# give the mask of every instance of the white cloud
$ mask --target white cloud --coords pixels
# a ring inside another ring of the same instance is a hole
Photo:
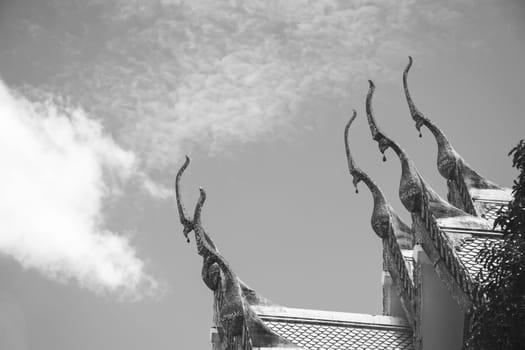
[[[94,61],[70,65],[55,82],[60,88],[100,114],[118,122],[117,138],[143,157],[148,168],[162,169],[180,160],[181,153],[196,145],[212,152],[221,151],[225,146],[271,137],[277,129],[286,129],[297,117],[308,113],[304,106],[305,101],[312,103],[321,99],[348,98],[350,87],[372,76],[393,74],[390,63],[391,53],[383,48],[397,48],[401,65],[396,66],[396,77],[409,51],[407,42],[397,41],[397,35],[410,29],[409,19],[415,8],[413,1],[338,1],[334,0],[242,1],[203,0],[193,1],[138,1],[113,1],[104,12],[107,24],[116,28],[104,41],[104,45]]]
[[[134,154],[119,147],[109,136],[105,135],[100,123],[90,119],[81,111],[61,107],[49,100],[41,102],[32,102],[21,95],[13,93],[0,81],[0,157],[2,164],[0,179],[0,252],[15,259],[27,268],[35,269],[47,276],[62,281],[75,280],[82,286],[99,293],[112,293],[125,297],[135,298],[154,291],[156,283],[145,271],[144,263],[138,257],[128,238],[104,228],[103,201],[108,196],[118,195],[120,188],[134,176],[136,161]]]
[[[91,0],[67,7],[65,0],[55,0],[55,4],[63,14],[66,30],[60,31],[43,28],[41,38],[52,38],[47,41],[55,46],[66,65],[39,64],[52,74],[52,86],[103,118],[119,142],[134,150],[149,170],[162,170],[179,163],[181,155],[196,146],[213,153],[232,145],[270,138],[284,130],[291,130],[297,118],[309,118],[309,106],[321,105],[327,101],[349,101],[351,92],[366,89],[366,79],[397,80],[409,54],[417,56],[423,48],[441,47],[448,35],[454,35],[454,25],[461,22],[462,12],[471,5],[462,0],[438,3],[430,0],[121,0]],[[68,23],[81,23],[82,32],[68,27]],[[27,36],[32,46],[41,43]]]

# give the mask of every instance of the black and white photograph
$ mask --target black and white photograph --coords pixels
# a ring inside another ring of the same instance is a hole
[[[0,0],[0,350],[525,350],[525,0]]]

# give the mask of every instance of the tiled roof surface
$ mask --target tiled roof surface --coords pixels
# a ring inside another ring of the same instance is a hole
[[[499,240],[499,238],[495,236],[470,236],[460,240],[459,245],[455,246],[456,252],[464,266],[466,267],[469,274],[473,278],[477,276],[478,272],[482,269],[482,265],[476,262],[476,257],[479,251],[483,248],[485,244],[489,245]]]
[[[496,219],[498,215],[498,212],[502,206],[506,207],[508,202],[496,201],[476,200],[475,203],[480,216],[488,220],[492,220],[492,221]]]
[[[301,322],[289,320],[265,320],[265,324],[278,334],[298,345],[306,349],[315,350],[388,350],[398,350],[413,349],[412,334],[408,328],[398,328],[374,327],[374,325],[359,326],[344,324],[338,324],[307,322]]]

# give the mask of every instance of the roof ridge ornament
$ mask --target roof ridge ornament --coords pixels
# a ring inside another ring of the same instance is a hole
[[[409,61],[403,73],[403,85],[406,98],[412,118],[415,122],[415,126],[421,138],[421,127],[426,126],[435,138],[438,146],[437,165],[439,172],[445,179],[450,180],[456,179],[458,175],[462,175],[468,189],[500,189],[503,188],[487,180],[470,167],[461,156],[453,147],[443,132],[433,121],[428,118],[415,106],[408,87],[408,73],[412,65],[413,61],[412,57],[408,55]],[[460,174],[455,173],[460,172]]]
[[[180,221],[183,226],[183,233],[189,243],[189,232],[194,231],[198,254],[204,258],[201,275],[204,282],[215,294],[216,301],[215,306],[219,333],[220,337],[240,336],[246,331],[258,337],[251,339],[255,347],[261,344],[292,345],[289,341],[283,338],[267,327],[251,308],[252,305],[274,305],[272,302],[260,296],[238,278],[226,259],[220,254],[215,244],[202,226],[202,209],[206,200],[206,191],[199,187],[199,196],[192,219],[187,213],[180,192],[180,181],[183,174],[190,162],[190,158],[186,156],[185,161],[177,173],[175,183],[176,199]],[[218,291],[220,295],[220,302],[217,302]]]
[[[349,171],[353,178],[353,183],[356,189],[356,193],[358,193],[357,186],[360,181],[364,182],[372,194],[374,205],[371,221],[371,225],[374,231],[381,239],[385,239],[389,232],[390,228],[392,228],[397,241],[402,249],[411,249],[413,244],[413,234],[409,226],[403,222],[388,203],[384,195],[381,190],[373,180],[365,172],[358,168],[351,154],[349,143],[349,129],[358,114],[353,109],[353,115],[345,126],[344,135],[345,148]]]
[[[434,213],[437,218],[444,217],[461,216],[470,215],[455,207],[443,199],[424,181],[412,160],[408,157],[406,153],[398,144],[388,137],[381,131],[376,122],[374,117],[372,105],[372,99],[375,89],[375,84],[369,79],[369,90],[367,94],[365,104],[368,122],[373,138],[378,144],[380,152],[383,154],[383,160],[387,160],[383,153],[389,148],[393,148],[392,149],[400,159],[402,171],[399,188],[399,197],[406,209],[412,213],[421,211],[423,202],[427,201],[433,204],[427,207],[433,208]]]
[[[188,235],[193,229],[193,223],[189,216],[188,216],[180,194],[180,179],[185,170],[190,163],[190,159],[186,154],[185,161],[177,173],[175,183],[175,188],[177,203],[178,210],[180,221],[183,226],[183,232],[188,244],[190,241]]]
[[[185,170],[190,163],[190,159],[187,155],[185,161],[178,171],[175,184],[177,205],[179,213],[180,221],[184,228],[183,233],[189,243],[189,232],[194,231],[198,254],[204,258],[203,269],[202,274],[204,281],[209,288],[214,291],[217,289],[218,271],[216,267],[212,272],[212,265],[217,264],[226,279],[227,283],[231,283],[232,293],[238,293],[240,298],[240,286],[237,278],[235,274],[224,257],[220,254],[213,241],[206,232],[202,225],[201,214],[206,198],[206,193],[204,189],[199,189],[199,197],[195,209],[193,219],[188,216],[183,203],[180,191],[180,180]],[[209,273],[213,274],[213,280],[205,277],[211,277]],[[242,303],[236,306],[242,308]],[[239,302],[239,300],[234,301]]]

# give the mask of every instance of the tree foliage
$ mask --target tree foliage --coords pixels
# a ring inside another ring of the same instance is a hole
[[[513,185],[513,198],[508,207],[500,209],[498,216],[494,223],[494,227],[501,229],[503,234],[502,239],[487,245],[478,253],[477,260],[484,268],[477,277],[483,297],[482,302],[474,306],[473,310],[470,335],[467,344],[467,349],[514,350],[525,350],[525,141],[521,140],[517,146],[513,148],[509,154],[513,157],[513,166],[518,170],[519,174]]]

